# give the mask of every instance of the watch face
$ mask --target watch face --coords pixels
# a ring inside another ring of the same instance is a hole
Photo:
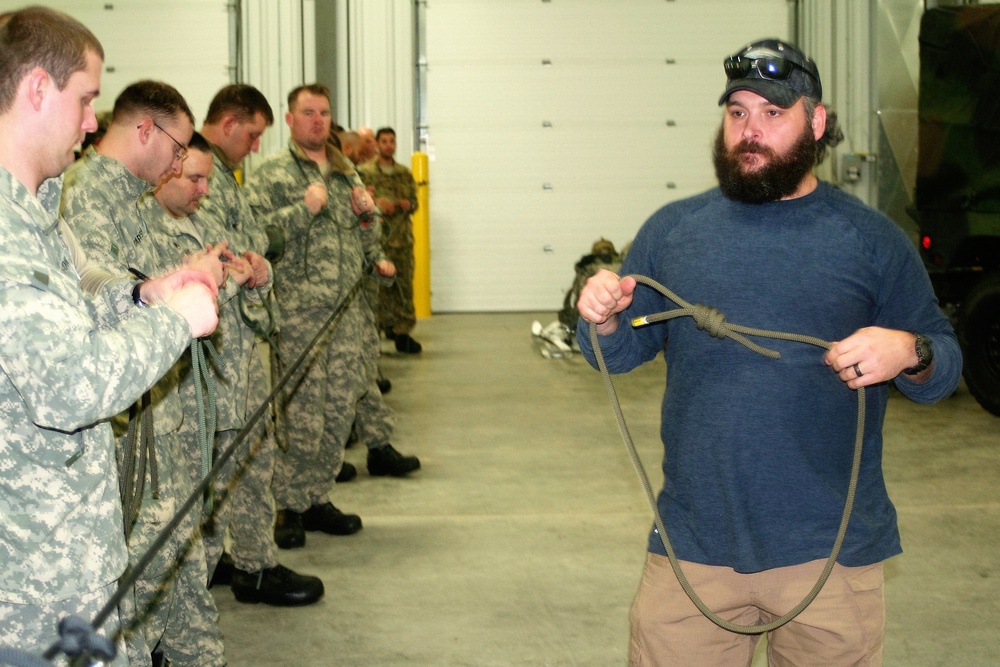
[[[933,357],[933,353],[929,339],[923,336],[918,334],[916,341],[916,351],[921,363],[929,363]]]

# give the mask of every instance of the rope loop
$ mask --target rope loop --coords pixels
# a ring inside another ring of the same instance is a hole
[[[729,328],[724,314],[713,307],[701,305],[694,305],[692,315],[698,329],[705,331],[712,336],[719,339],[725,339],[729,334]]]
[[[771,632],[792,620],[814,600],[827,581],[840,554],[853,508],[860,472],[866,414],[865,391],[864,386],[856,390],[858,408],[852,465],[840,524],[824,569],[813,587],[798,604],[784,615],[768,623],[753,625],[742,625],[725,620],[709,608],[694,591],[683,572],[668,535],[658,507],[657,500],[630,434],[601,348],[596,325],[590,322],[589,337],[594,355],[618,424],[619,430],[652,511],[657,532],[678,582],[688,597],[704,616],[721,628],[737,634],[750,635]],[[750,340],[746,336],[761,337],[792,341],[828,349],[832,343],[818,338],[799,334],[773,331],[728,324],[720,311],[706,306],[693,306],[656,281],[646,276],[632,274],[637,283],[648,286],[681,307],[658,314],[637,317],[632,320],[632,327],[639,327],[683,316],[693,316],[698,327],[719,339],[729,338],[754,352],[778,360],[781,355]]]

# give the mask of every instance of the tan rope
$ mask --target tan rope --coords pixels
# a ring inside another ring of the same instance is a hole
[[[671,566],[680,585],[701,613],[718,626],[731,632],[749,635],[770,632],[791,621],[815,599],[827,581],[842,548],[855,498],[860,469],[866,408],[864,387],[857,390],[858,404],[856,434],[850,480],[840,525],[826,565],[815,585],[799,604],[782,616],[767,624],[753,625],[734,624],[718,616],[696,594],[683,572],[671,544],[652,489],[625,422],[624,416],[600,347],[595,323],[590,323],[589,332],[597,363],[614,410],[621,435],[654,514],[654,521]],[[693,316],[698,328],[721,340],[730,338],[753,351],[773,359],[781,358],[779,353],[750,341],[746,336],[761,337],[799,342],[829,349],[832,343],[814,337],[745,327],[727,323],[721,312],[705,306],[692,306],[659,283],[645,276],[633,275],[637,283],[649,286],[681,307],[658,314],[632,319],[632,326],[637,327],[683,316]]]

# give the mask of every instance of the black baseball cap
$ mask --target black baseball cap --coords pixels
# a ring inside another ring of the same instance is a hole
[[[804,96],[820,100],[822,96],[822,85],[816,64],[793,45],[777,39],[765,39],[753,43],[724,60],[724,67],[727,77],[726,89],[718,103],[723,105],[732,93],[741,90],[747,90],[760,95],[773,104],[788,109]]]

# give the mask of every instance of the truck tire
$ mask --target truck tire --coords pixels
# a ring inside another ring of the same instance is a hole
[[[1000,273],[994,273],[976,284],[969,293],[963,305],[958,334],[964,357],[963,375],[970,392],[983,408],[994,415],[1000,416]]]

